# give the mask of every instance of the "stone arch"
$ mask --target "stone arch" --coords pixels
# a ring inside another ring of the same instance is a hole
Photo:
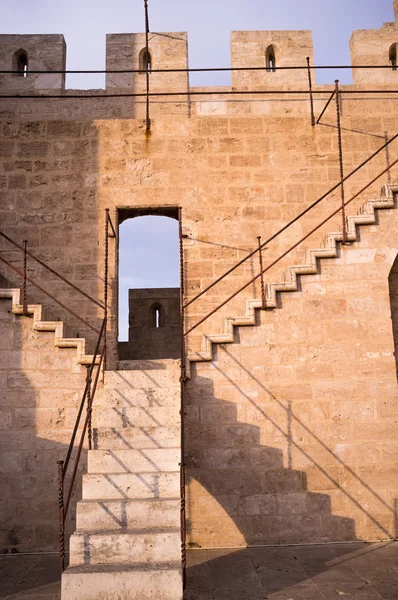
[[[275,49],[273,45],[269,45],[266,50],[265,54],[266,68],[267,72],[268,72],[272,73],[276,71],[276,66]]]
[[[26,77],[28,73],[28,66],[29,60],[27,51],[21,48],[14,53],[12,63],[12,70],[16,72],[15,74],[18,76]]]

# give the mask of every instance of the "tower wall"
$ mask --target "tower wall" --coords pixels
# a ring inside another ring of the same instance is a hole
[[[22,92],[34,90],[61,90],[65,89],[65,74],[50,73],[42,74],[29,74],[29,71],[39,70],[46,71],[62,71],[66,69],[66,45],[63,35],[14,35],[0,34],[0,70],[16,70],[16,54],[23,49],[28,59],[28,77],[15,74],[0,75],[0,89],[4,89]]]

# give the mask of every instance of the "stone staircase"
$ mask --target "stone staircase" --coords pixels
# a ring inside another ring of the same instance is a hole
[[[43,306],[39,304],[27,304],[27,314],[33,318],[32,327],[34,331],[41,332],[54,332],[54,346],[60,348],[76,348],[77,356],[77,363],[83,365],[91,365],[94,357],[86,354],[86,343],[85,338],[73,338],[65,337],[64,331],[65,326],[63,321],[44,320],[43,315]],[[3,299],[7,300],[11,299],[12,303],[11,310],[12,314],[23,316],[23,306],[20,301],[21,291],[19,288],[0,288],[0,300]]]
[[[88,472],[83,479],[83,499],[77,504],[77,529],[70,541],[70,565],[62,577],[62,600],[122,600],[126,599],[149,600],[179,600],[182,595],[180,517],[180,414],[179,361],[170,360],[119,362],[119,370],[106,372],[103,392],[99,390],[93,413],[94,450],[88,452]]]
[[[284,281],[275,283],[267,283],[265,287],[266,293],[266,305],[268,310],[276,309],[277,305],[277,294],[284,292],[298,292],[298,276],[318,274],[318,260],[323,259],[338,258],[339,246],[343,240],[343,235],[341,231],[327,234],[324,240],[323,247],[309,251],[304,264],[290,267],[286,270]],[[202,347],[200,352],[191,352],[188,356],[189,362],[198,362],[211,361],[213,354],[213,344],[228,344],[234,342],[234,327],[254,326],[256,322],[256,310],[262,308],[262,300],[247,300],[246,305],[246,315],[238,317],[224,319],[223,333],[217,334],[204,335],[202,339]],[[356,242],[359,238],[358,227],[365,225],[374,225],[377,221],[377,210],[395,208],[394,194],[398,192],[398,184],[383,186],[380,198],[367,201],[362,207],[359,214],[347,217],[347,242]]]
[[[88,452],[88,472],[83,479],[83,499],[77,504],[77,529],[70,541],[70,565],[62,577],[62,600],[179,600],[182,596],[180,537],[180,414],[179,361],[171,360],[152,361],[123,361],[118,364],[118,371],[106,371],[103,389],[99,388],[94,402],[93,419],[94,450]],[[318,259],[337,257],[343,233],[337,232],[326,235],[323,247],[309,252],[305,264],[291,267],[287,271],[283,282],[266,284],[267,310],[277,308],[277,293],[298,291],[298,276],[318,273]],[[189,361],[208,361],[212,359],[212,344],[234,343],[234,327],[255,325],[255,311],[263,306],[260,300],[247,301],[245,316],[225,319],[223,333],[204,336],[201,352],[189,354]],[[43,321],[42,305],[28,305],[28,311],[33,317],[33,328],[37,331],[55,331],[54,345],[61,348],[76,347],[78,363],[85,365],[91,363],[92,357],[85,354],[85,338],[66,338],[62,321]],[[398,191],[398,185],[384,186],[380,199],[366,202],[360,213],[347,219],[349,242],[358,241],[358,226],[376,224],[376,210],[395,208],[394,194]],[[23,315],[19,289],[0,289],[0,298],[11,298],[13,314]]]

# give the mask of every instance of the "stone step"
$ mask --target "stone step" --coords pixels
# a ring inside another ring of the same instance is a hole
[[[77,505],[77,530],[82,532],[104,530],[126,530],[160,528],[178,528],[180,524],[180,499],[166,499],[152,498],[154,499],[135,500],[80,501]]]
[[[130,371],[136,370],[141,371],[160,371],[167,370],[174,375],[178,382],[181,373],[180,370],[180,360],[172,359],[149,359],[147,360],[126,360],[118,361],[117,366],[117,370]]]
[[[180,562],[175,563],[143,565],[86,565],[68,568],[62,575],[62,598],[66,600],[182,600],[182,579]]]
[[[179,425],[174,427],[149,427],[107,428],[93,429],[94,449],[104,450],[125,449],[169,448],[175,448],[180,447],[181,440],[180,439],[181,434]]]
[[[161,472],[178,471],[181,458],[181,452],[179,448],[153,448],[142,450],[93,450],[88,452],[88,473],[120,473],[143,472]]]
[[[132,391],[136,389],[148,389],[146,388],[160,389],[179,386],[179,374],[168,368],[163,369],[131,370],[106,371],[104,383],[106,388],[111,388],[122,389],[125,391]]]
[[[140,472],[142,473],[88,474],[83,475],[83,492],[82,496],[84,500],[96,500],[100,501],[111,500],[154,498],[163,498],[174,499],[179,498],[180,490],[180,472],[160,473],[156,473]]]
[[[173,530],[138,530],[133,532],[105,531],[92,533],[86,532],[75,532],[70,539],[70,566],[77,566],[87,564],[129,564],[133,561],[138,563],[175,562],[179,561],[181,556],[180,551],[181,541],[180,530],[177,528]]]
[[[180,408],[177,404],[173,406],[163,407],[156,406],[148,407],[113,407],[109,408],[97,407],[93,410],[92,419],[93,427],[100,428],[108,428],[112,427],[119,428],[142,427],[164,426],[175,425],[180,422]]]
[[[162,407],[180,405],[180,386],[171,387],[162,389],[158,388],[133,389],[128,387],[124,388],[121,386],[118,388],[107,387],[102,390],[98,390],[95,397],[95,406],[114,407],[155,407],[153,406]]]

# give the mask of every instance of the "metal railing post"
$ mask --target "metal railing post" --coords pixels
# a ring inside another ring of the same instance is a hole
[[[347,240],[346,222],[345,203],[344,176],[343,154],[342,141],[341,121],[340,104],[339,84],[339,80],[335,80],[335,89],[336,109],[336,113],[338,136],[339,165],[340,169],[340,182],[341,200],[342,222],[342,236],[343,238],[342,243],[345,244]]]
[[[307,65],[308,76],[309,86],[310,99],[311,119],[311,125],[314,127],[316,123],[314,109],[313,93],[312,84],[312,80],[310,62],[310,57],[306,57]]]
[[[145,16],[145,28],[146,50],[146,131],[150,131],[151,127],[149,108],[150,88],[149,67],[150,63],[149,56],[149,27],[148,4],[148,0],[144,0]]]
[[[259,259],[259,263],[261,278],[261,292],[262,306],[262,310],[266,310],[266,302],[265,287],[264,283],[263,264],[262,249],[261,240],[261,236],[257,236],[258,244]]]
[[[92,381],[91,372],[91,365],[87,365],[87,374],[86,378],[87,394],[87,405],[88,429],[88,444],[89,450],[92,450],[92,413],[91,390],[91,385]]]
[[[180,513],[181,535],[181,558],[183,578],[183,590],[186,586],[186,498],[185,457],[185,392],[186,370],[185,324],[184,291],[184,267],[183,244],[182,221],[182,210],[180,206],[178,209],[179,233],[180,269],[180,311],[181,333],[181,366],[180,379],[181,401],[180,413],[181,421],[181,451],[180,474],[180,490],[181,506]]]
[[[28,316],[27,304],[27,244],[27,240],[23,240],[23,250],[24,254],[23,263],[23,290],[22,288],[23,296],[23,314],[24,316]]]
[[[105,245],[104,268],[104,318],[105,322],[104,339],[104,373],[106,369],[107,357],[107,343],[108,309],[108,281],[109,259],[109,210],[107,207],[105,210],[106,215],[105,222]]]
[[[64,461],[62,460],[57,461],[58,467],[58,492],[59,514],[60,547],[61,572],[63,572],[65,568],[65,524],[64,501]]]

